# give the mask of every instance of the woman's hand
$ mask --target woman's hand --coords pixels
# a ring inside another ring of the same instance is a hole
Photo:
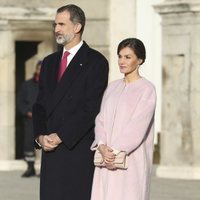
[[[99,145],[98,149],[102,155],[104,161],[107,168],[110,169],[115,169],[114,162],[115,158],[115,154],[113,153],[113,149],[106,145],[102,144],[100,145]]]

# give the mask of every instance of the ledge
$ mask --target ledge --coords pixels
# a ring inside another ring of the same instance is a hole
[[[0,21],[7,20],[28,20],[26,21],[34,20],[53,21],[55,18],[57,8],[43,7],[35,8],[31,8],[13,7],[1,7],[0,5]],[[102,15],[92,14],[95,12],[91,11],[91,14],[88,10],[89,13],[87,13],[87,21],[108,21],[108,17],[103,14]]]
[[[2,160],[4,161],[0,161],[0,171],[5,171],[20,170],[25,170],[27,167],[26,162],[23,160],[4,160],[6,161]],[[39,160],[36,160],[35,167],[38,171],[40,168],[40,164]]]
[[[0,7],[0,19],[3,20],[25,20],[23,19],[30,20],[53,20],[55,16],[56,12],[57,11],[53,8],[28,8],[10,7]]]
[[[159,165],[161,166],[157,166],[155,174],[157,177],[166,178],[178,179],[195,180],[200,180],[200,167],[193,166],[195,167],[189,166],[165,166]]]
[[[165,3],[157,4],[156,4],[153,6],[156,12],[158,12],[160,14],[178,13],[189,12],[200,12],[200,2],[181,3],[179,2],[163,2]]]

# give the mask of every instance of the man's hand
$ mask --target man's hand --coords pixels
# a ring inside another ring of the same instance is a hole
[[[53,133],[49,135],[40,135],[38,139],[38,140],[42,147],[44,151],[52,151],[62,142],[56,133]]]
[[[26,115],[26,117],[31,118],[32,118],[32,112],[27,112]]]
[[[52,141],[53,144],[58,146],[61,142],[62,144],[62,141],[61,140],[57,134],[58,133],[52,133],[48,136],[51,138],[53,142]]]

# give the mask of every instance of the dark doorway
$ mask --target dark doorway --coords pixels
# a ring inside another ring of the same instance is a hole
[[[16,71],[15,72],[15,85],[16,97],[15,101],[16,103],[17,96],[19,89],[24,81],[25,81],[25,62],[30,58],[36,54],[37,54],[38,44],[42,41],[16,41],[15,44],[15,50],[16,56],[15,67]],[[16,105],[16,110],[15,125],[16,129],[15,134],[15,148],[16,146],[15,153],[16,151],[15,155],[16,159],[22,159],[23,157],[23,147],[24,137],[23,122],[23,118],[21,114],[18,111]]]

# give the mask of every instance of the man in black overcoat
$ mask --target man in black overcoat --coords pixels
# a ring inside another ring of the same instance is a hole
[[[32,107],[36,100],[38,93],[38,87],[39,77],[41,66],[42,61],[37,61],[35,72],[32,78],[25,81],[22,85],[18,93],[17,98],[17,108],[20,113],[23,117],[24,133],[24,159],[27,163],[27,167],[26,171],[22,174],[22,177],[29,177],[34,176],[36,175],[35,166],[34,168],[35,160],[35,151],[33,139],[34,138],[33,133],[32,112]]]
[[[107,85],[108,77],[108,63],[104,56],[97,51],[91,48],[81,39],[85,23],[85,15],[81,8],[75,5],[70,4],[62,7],[57,10],[54,26],[55,35],[57,43],[63,45],[63,49],[48,56],[43,59],[40,77],[39,88],[39,92],[37,100],[33,107],[33,118],[35,138],[36,144],[42,148],[41,176],[40,189],[40,200],[90,200],[90,195],[94,168],[93,163],[93,154],[90,147],[94,139],[94,124],[95,118],[99,111],[103,93]],[[60,72],[63,65],[63,59],[66,66],[66,69],[61,77]],[[63,58],[66,50],[68,54],[67,58]]]

